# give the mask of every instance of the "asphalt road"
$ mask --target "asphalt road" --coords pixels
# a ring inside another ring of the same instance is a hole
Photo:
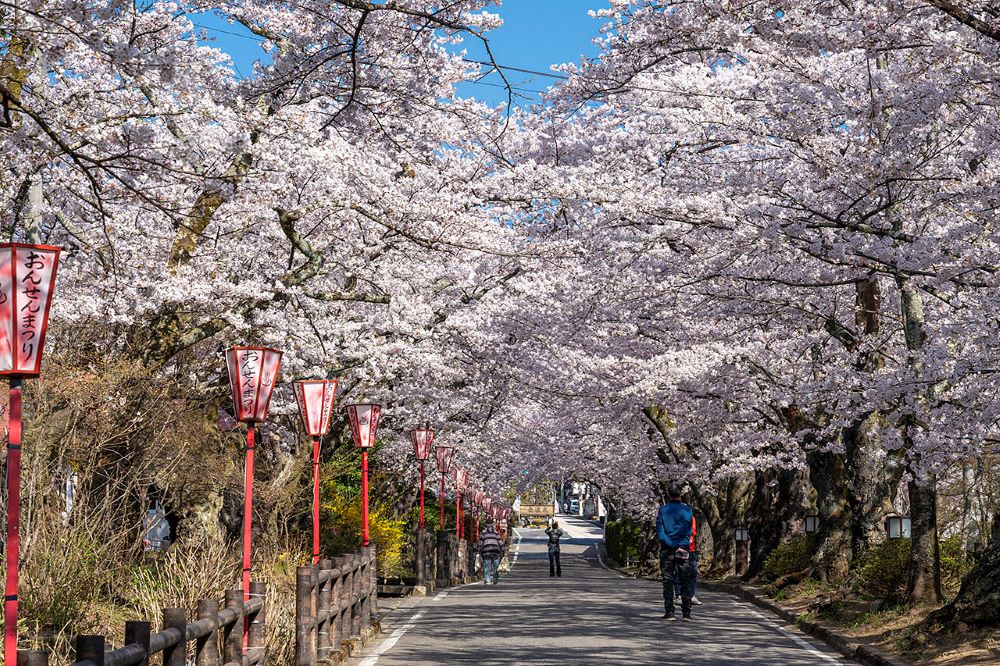
[[[428,664],[558,664],[565,665],[616,664],[786,666],[853,664],[760,610],[724,594],[698,592],[704,605],[694,607],[694,623],[664,623],[661,586],[656,582],[629,579],[603,567],[595,544],[601,539],[601,529],[588,522],[562,516],[559,521],[571,538],[562,546],[563,578],[549,578],[544,533],[540,530],[519,530],[520,544],[511,573],[501,578],[499,585],[486,587],[482,583],[440,591],[431,597],[402,600],[383,621],[383,636],[350,662],[355,666],[410,666]]]

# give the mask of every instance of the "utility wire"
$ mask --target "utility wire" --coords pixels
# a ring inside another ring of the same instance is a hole
[[[463,58],[464,62],[505,70],[566,81],[571,80],[571,77],[567,75],[510,66],[492,62],[467,58]],[[717,95],[689,91],[647,87],[634,85],[628,85],[622,90],[630,90],[648,92],[672,94],[697,97],[721,97]],[[264,39],[254,36],[193,23],[196,27],[263,43]],[[504,88],[509,87],[502,84],[494,84],[471,79],[468,83]],[[581,80],[599,83],[604,83],[599,79],[581,74],[576,74]],[[540,91],[522,88],[515,86],[508,86],[514,90],[518,90],[540,94],[545,91]],[[760,101],[751,99],[743,99],[740,101]]]

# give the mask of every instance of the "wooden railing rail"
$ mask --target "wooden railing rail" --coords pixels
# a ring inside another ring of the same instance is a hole
[[[242,590],[228,590],[225,596],[226,609],[220,610],[219,600],[203,600],[198,603],[198,619],[188,624],[186,610],[177,608],[164,609],[162,615],[162,630],[152,635],[150,621],[130,621],[126,623],[124,647],[111,651],[105,651],[105,636],[81,635],[76,637],[76,666],[149,666],[151,656],[161,654],[163,666],[185,666],[187,662],[188,644],[194,642],[196,666],[251,666],[264,663],[264,632],[266,583],[252,581],[250,589],[251,599],[244,601]],[[249,621],[248,644],[247,654],[243,654],[243,633],[244,617]]]

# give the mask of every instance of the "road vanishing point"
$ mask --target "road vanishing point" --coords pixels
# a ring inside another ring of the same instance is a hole
[[[691,666],[729,664],[751,666],[830,666],[856,663],[815,642],[782,620],[726,594],[698,591],[702,605],[694,607],[692,623],[663,621],[662,588],[658,582],[626,577],[604,565],[599,550],[603,530],[590,522],[560,515],[560,525],[570,537],[562,542],[562,578],[550,578],[544,531],[537,529],[518,529],[511,550],[512,569],[496,586],[486,586],[481,582],[444,590],[426,597],[383,600],[382,635],[349,661],[352,666],[409,666],[439,664],[478,664],[482,665],[557,664],[565,666],[608,664],[645,664]]]

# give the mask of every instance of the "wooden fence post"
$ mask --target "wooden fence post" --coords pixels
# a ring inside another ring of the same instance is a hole
[[[196,666],[219,666],[218,635],[216,631],[212,631],[196,641]],[[198,601],[197,614],[199,620],[209,620],[218,626],[219,602],[215,599]]]
[[[186,628],[187,620],[185,608],[171,608],[162,610],[163,620],[163,629],[176,628],[180,633],[181,637],[179,642],[173,646],[169,647],[163,651],[163,666],[186,666],[187,645],[186,636]]]
[[[370,623],[377,621],[378,613],[378,601],[377,590],[378,582],[377,559],[377,547],[373,544],[370,548],[370,555],[371,559],[370,564],[369,592],[370,592],[368,607],[369,612],[369,616],[367,620]]]
[[[127,645],[137,644],[142,646],[145,651],[145,658],[135,666],[149,666],[150,637],[151,633],[151,623],[146,621],[127,621],[125,627],[124,643]]]
[[[342,650],[342,644],[345,637],[343,630],[344,600],[343,558],[339,557],[334,559],[335,577],[333,581],[332,601],[335,611],[332,620],[332,625],[331,640],[333,649]]]
[[[223,663],[242,662],[242,631],[243,623],[242,619],[243,593],[241,589],[226,590],[225,597],[226,609],[233,608],[239,609],[240,613],[235,622],[223,628]]]
[[[48,666],[48,662],[49,656],[48,652],[43,651],[25,650],[19,650],[17,654],[17,662],[19,666]]]
[[[99,666],[104,666],[105,662],[105,640],[103,636],[89,635],[77,635],[75,643],[77,661],[90,661]]]
[[[344,573],[342,583],[343,602],[342,627],[342,640],[347,642],[351,638],[353,631],[353,615],[354,611],[353,606],[353,561],[349,555],[342,556],[342,569]]]
[[[314,570],[314,566],[299,566],[296,571],[296,590],[295,594],[296,602],[295,623],[296,645],[296,666],[312,666],[315,662],[315,650],[312,638],[313,636],[312,597]]]
[[[317,626],[316,640],[316,649],[317,661],[324,663],[329,660],[332,616],[330,617],[331,604],[332,572],[332,562],[328,559],[322,559],[319,566],[319,575],[321,576],[325,573],[327,577],[326,581],[320,584],[317,600],[317,618],[327,618]]]
[[[249,631],[248,640],[248,648],[258,648],[260,651],[260,659],[257,663],[262,665],[266,664],[265,642],[265,631],[266,611],[267,607],[266,600],[266,594],[267,586],[266,582],[254,581],[250,585],[250,592],[251,598],[260,598],[265,600],[265,602],[261,609],[252,615]]]
[[[448,587],[450,576],[450,562],[449,533],[444,530],[437,531],[436,564],[436,575],[435,582],[438,587]]]
[[[352,610],[352,636],[361,636],[363,623],[363,599],[361,596],[363,581],[362,558],[358,552],[352,553],[352,599],[354,608]]]

